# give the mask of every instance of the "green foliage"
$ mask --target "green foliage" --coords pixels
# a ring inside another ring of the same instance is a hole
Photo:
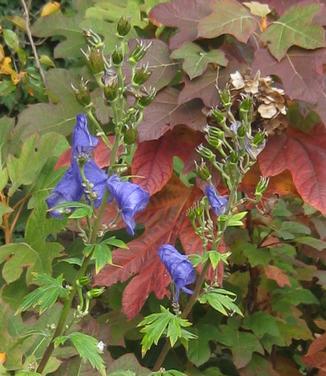
[[[68,340],[70,340],[82,359],[86,360],[90,363],[93,368],[97,369],[102,376],[106,375],[104,363],[102,358],[99,352],[98,346],[98,342],[95,338],[85,334],[78,332],[73,332],[66,336],[61,336],[56,339],[56,345],[58,346],[64,344]]]
[[[294,45],[302,47],[306,49],[313,49],[325,46],[325,41],[324,32],[322,27],[312,22],[314,16],[320,11],[320,4],[311,4],[304,6],[298,5],[291,8],[280,18],[276,21],[272,23],[262,35],[262,40],[268,44],[268,47],[271,53],[279,60],[283,58],[290,47]]]
[[[182,328],[191,326],[191,324],[187,319],[183,319],[179,316],[173,314],[167,309],[161,306],[160,308],[161,312],[152,314],[144,318],[137,326],[142,327],[141,332],[144,333],[141,344],[142,344],[142,351],[143,357],[150,348],[151,348],[153,344],[157,345],[160,338],[164,335],[169,338],[172,347],[175,345],[178,339],[183,339],[187,341],[196,337],[192,333]]]
[[[244,316],[238,306],[234,303],[237,298],[236,294],[235,294],[230,291],[224,289],[218,288],[212,288],[208,286],[204,289],[204,293],[199,297],[199,302],[203,304],[207,303],[213,308],[224,315],[227,316],[233,315],[235,313],[240,314],[238,315]]]
[[[40,286],[32,292],[30,294],[26,295],[17,311],[17,313],[23,312],[34,308],[38,310],[40,314],[52,307],[56,302],[60,298],[67,298],[69,293],[68,289],[62,286],[64,281],[63,277],[62,275],[56,278],[52,278],[52,277],[46,274],[36,274],[35,272],[33,282]]]

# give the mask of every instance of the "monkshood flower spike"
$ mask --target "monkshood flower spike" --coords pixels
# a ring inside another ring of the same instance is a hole
[[[195,282],[196,277],[196,273],[194,268],[192,264],[187,257],[187,256],[180,254],[176,248],[169,244],[164,244],[159,248],[158,253],[161,260],[165,267],[169,273],[175,285],[175,294],[173,298],[174,303],[178,303],[180,291],[181,290],[188,294],[192,294],[194,292],[186,287],[186,286],[191,284]]]
[[[62,203],[70,201],[80,201],[83,196],[97,208],[99,207],[106,192],[109,191],[110,195],[108,201],[115,200],[120,210],[122,218],[126,224],[128,233],[134,235],[135,222],[134,217],[137,213],[145,208],[149,200],[149,194],[136,184],[123,181],[116,175],[108,176],[95,162],[92,158],[92,153],[98,142],[98,138],[91,135],[88,129],[86,115],[81,114],[76,116],[76,124],[73,132],[72,141],[72,149],[71,166],[63,176],[54,189],[46,201],[52,216],[60,217],[64,211],[51,209]]]
[[[217,216],[225,213],[228,204],[228,200],[227,196],[220,196],[213,185],[211,184],[210,184],[205,187],[205,193],[208,199],[208,201],[212,209]]]

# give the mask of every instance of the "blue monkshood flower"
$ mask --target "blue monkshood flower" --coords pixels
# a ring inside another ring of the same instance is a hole
[[[213,185],[211,184],[210,184],[205,187],[205,193],[208,199],[208,201],[215,214],[216,215],[220,215],[225,213],[228,204],[228,200],[227,196],[220,196]]]
[[[77,162],[73,162],[70,168],[66,172],[56,186],[46,201],[49,208],[50,209],[62,203],[69,201],[79,201],[84,193],[81,180],[79,168]],[[51,210],[51,215],[55,217],[60,217],[62,213],[61,210]]]
[[[149,193],[144,190],[136,184],[128,182],[121,181],[119,177],[115,175],[111,175],[108,180],[108,187],[111,194],[118,206],[121,211],[122,218],[126,225],[129,234],[134,235],[135,222],[134,217],[138,212],[143,210],[147,206],[149,199]]]
[[[181,290],[188,294],[192,294],[193,291],[185,287],[195,282],[196,277],[196,273],[194,268],[192,264],[186,256],[179,253],[172,245],[168,244],[164,244],[159,248],[158,253],[161,260],[165,267],[169,273],[175,285],[176,289],[175,294],[173,298],[174,302],[178,302],[179,298],[180,290]]]
[[[76,116],[76,124],[73,131],[72,138],[72,157],[77,158],[85,155],[89,157],[94,149],[97,145],[99,141],[97,137],[91,135],[88,129],[87,118],[85,114],[80,114]]]

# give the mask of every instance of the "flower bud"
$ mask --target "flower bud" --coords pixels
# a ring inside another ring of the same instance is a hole
[[[210,161],[214,161],[215,159],[215,155],[210,149],[206,147],[201,144],[201,145],[198,146],[197,149],[196,149],[200,156],[201,156],[206,159]]]
[[[132,80],[133,82],[136,86],[144,84],[148,79],[151,75],[152,72],[148,69],[148,65],[143,65],[140,67],[135,69]]]
[[[118,97],[119,93],[119,82],[118,77],[114,69],[110,68],[105,71],[105,72],[102,78],[102,80],[104,87],[104,92],[105,98],[109,101],[113,101]]]
[[[101,48],[96,48],[92,47],[91,49],[89,46],[87,52],[81,50],[85,57],[92,73],[96,75],[97,74],[102,73],[104,70],[105,64],[105,60],[103,54],[103,52]]]
[[[141,95],[138,98],[137,103],[139,106],[143,108],[149,105],[154,99],[156,95],[156,91],[154,88],[150,88],[148,89],[144,88],[140,91]]]
[[[133,50],[130,55],[129,60],[131,64],[135,64],[139,62],[145,55],[147,51],[150,47],[151,46],[151,42],[146,44],[142,39],[141,41],[137,41],[137,45],[136,46]]]
[[[118,22],[117,25],[117,32],[120,37],[122,37],[126,36],[129,32],[131,28],[131,24],[128,18],[126,17],[121,17]]]
[[[95,288],[87,292],[87,297],[90,299],[99,297],[103,293],[105,289],[103,288]]]
[[[130,128],[126,130],[124,134],[124,140],[125,144],[130,145],[135,143],[137,139],[138,135],[138,133],[137,129],[133,128]]]
[[[255,196],[256,200],[260,201],[262,197],[268,186],[269,182],[269,178],[263,177],[261,176],[259,181],[256,187],[255,192]]]
[[[217,108],[213,108],[210,112],[211,115],[215,120],[218,124],[222,124],[225,123],[225,115]]]
[[[90,29],[83,31],[84,35],[85,38],[88,45],[89,46],[98,49],[103,49],[104,43],[102,37]]]
[[[112,61],[114,65],[118,66],[122,63],[124,58],[122,49],[120,47],[116,46],[116,47],[112,54]]]
[[[76,100],[77,98],[78,103],[85,107],[89,106],[91,102],[91,98],[90,93],[87,87],[87,81],[83,81],[85,80],[82,78],[78,86],[74,86],[72,83],[71,86],[75,94]]]
[[[224,89],[219,93],[220,97],[220,99],[224,107],[227,108],[231,107],[232,103],[232,99],[231,94],[229,89]]]
[[[252,99],[249,97],[247,97],[241,102],[239,110],[240,114],[240,119],[243,120],[251,121],[250,117],[252,110]]]
[[[205,181],[207,181],[211,178],[211,174],[204,160],[202,159],[200,164],[198,165],[196,161],[195,163],[196,169],[196,173],[199,178]]]
[[[77,281],[77,284],[80,286],[86,286],[90,284],[91,280],[88,276],[84,276],[80,277]]]
[[[224,140],[224,134],[223,130],[220,129],[216,127],[208,126],[207,126],[206,130],[208,134],[209,135],[215,137],[219,139]]]

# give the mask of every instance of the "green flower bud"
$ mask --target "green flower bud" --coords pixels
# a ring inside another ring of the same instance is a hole
[[[104,87],[104,92],[105,98],[109,101],[113,101],[118,97],[119,93],[119,82],[118,77],[114,69],[110,68],[105,71],[105,72],[102,78],[102,80]]]
[[[208,126],[207,125],[206,130],[209,136],[212,136],[217,138],[221,140],[224,140],[224,131],[216,127]]]
[[[101,49],[102,51],[104,44],[104,42],[101,36],[90,29],[83,31],[84,35],[84,36],[89,47],[90,47],[97,49]]]
[[[225,115],[216,107],[217,108],[213,108],[210,112],[211,115],[215,120],[218,124],[222,124],[225,123]]]
[[[81,50],[85,57],[92,73],[96,75],[97,74],[102,73],[104,70],[105,65],[105,61],[102,50],[101,48],[96,48],[92,47],[91,49],[89,46],[87,52]]]
[[[131,24],[128,18],[126,17],[121,17],[118,22],[117,25],[117,32],[120,37],[122,37],[126,36],[129,32],[131,28]]]
[[[260,201],[263,195],[268,187],[269,182],[269,178],[263,177],[261,176],[259,181],[256,187],[255,192],[255,196],[256,200]]]
[[[249,97],[247,97],[241,102],[239,110],[240,114],[240,118],[241,120],[245,120],[250,122],[251,120],[252,105],[253,105],[252,99]]]
[[[130,128],[126,130],[124,134],[124,140],[125,144],[130,145],[135,143],[137,139],[138,135],[138,133],[137,129],[133,128]]]
[[[124,58],[122,49],[120,47],[116,46],[116,47],[112,54],[112,61],[114,65],[118,66],[122,63]]]
[[[77,281],[77,284],[80,286],[86,286],[90,284],[91,282],[91,281],[90,277],[86,276],[84,276],[80,277]]]
[[[196,173],[199,178],[205,181],[209,181],[207,180],[211,179],[211,174],[204,160],[202,159],[200,164],[198,165],[196,161],[195,163],[196,169]]]
[[[87,297],[90,299],[99,297],[103,293],[105,289],[103,288],[95,288],[87,292]]]
[[[153,88],[148,88],[150,89],[143,88],[140,92],[140,94],[138,98],[137,103],[141,108],[143,108],[149,105],[154,99],[156,95],[156,90]]]
[[[145,55],[147,51],[150,47],[151,46],[151,42],[146,44],[142,39],[141,41],[137,41],[137,45],[136,46],[133,50],[130,55],[129,60],[131,64],[135,64],[139,62]]]
[[[229,89],[224,89],[219,93],[220,97],[220,99],[224,107],[227,108],[231,107],[232,103],[232,99],[231,94]]]
[[[201,145],[198,146],[196,150],[197,150],[198,154],[204,158],[210,161],[215,161],[215,155],[210,149],[206,147],[201,144]]]
[[[148,69],[148,65],[144,65],[135,69],[132,80],[133,82],[136,86],[144,84],[148,79],[151,75],[152,72]]]
[[[79,103],[83,106],[85,107],[89,106],[91,102],[91,98],[90,93],[87,87],[88,81],[84,81],[84,79],[82,78],[78,86],[74,86],[72,83],[71,86],[75,94],[75,96],[78,102]]]

